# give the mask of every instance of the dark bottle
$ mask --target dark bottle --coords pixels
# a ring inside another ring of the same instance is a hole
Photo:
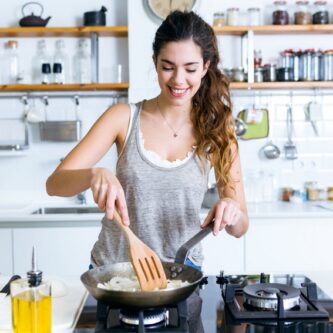
[[[274,1],[274,10],[272,14],[273,22],[274,25],[288,25],[289,23],[289,15],[287,10],[286,1]]]

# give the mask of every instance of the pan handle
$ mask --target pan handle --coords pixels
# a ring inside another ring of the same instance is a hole
[[[175,261],[175,263],[182,264],[184,264],[190,250],[196,245],[203,239],[213,231],[214,223],[214,219],[213,219],[210,224],[200,231],[185,243],[179,248],[176,254]]]

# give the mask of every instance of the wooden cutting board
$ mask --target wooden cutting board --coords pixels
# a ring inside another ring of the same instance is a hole
[[[78,277],[67,278],[56,278],[57,282],[61,281],[64,288],[61,293],[58,293],[58,297],[52,297],[52,333],[66,333],[73,332],[80,314],[86,301],[88,293]],[[7,333],[12,332],[11,313],[11,299],[7,296],[4,300],[0,301],[0,333]],[[0,275],[0,290],[10,278],[9,276],[4,276]],[[52,278],[44,278],[52,281]]]

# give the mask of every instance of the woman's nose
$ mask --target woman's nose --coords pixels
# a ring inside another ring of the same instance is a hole
[[[177,84],[175,85],[180,86],[184,84],[185,82],[185,76],[183,71],[178,69],[176,71],[175,69],[173,76],[173,80],[174,84]]]

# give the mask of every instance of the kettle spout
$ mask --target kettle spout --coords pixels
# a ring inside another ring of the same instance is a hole
[[[51,16],[50,16],[45,19],[44,20],[45,25],[47,25],[48,22],[51,18]]]

